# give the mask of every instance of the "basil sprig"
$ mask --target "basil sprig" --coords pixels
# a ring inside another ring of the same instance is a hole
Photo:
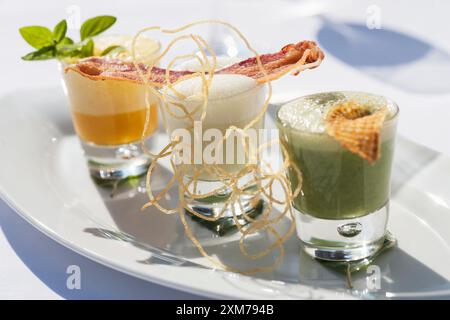
[[[67,20],[60,21],[53,29],[53,31],[46,27],[40,26],[27,26],[19,29],[20,34],[27,43],[37,50],[23,56],[22,59],[27,61],[40,60],[74,58],[82,58],[92,56],[94,49],[94,43],[92,38],[110,28],[116,21],[116,17],[104,15],[91,18],[85,21],[80,28],[80,41],[75,43],[72,39],[66,36],[67,28]],[[120,46],[114,45],[103,50],[102,55],[104,55],[121,48]]]

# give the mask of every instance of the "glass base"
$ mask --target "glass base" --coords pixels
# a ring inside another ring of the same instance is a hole
[[[304,251],[311,256],[318,259],[330,261],[354,261],[363,259],[373,255],[382,248],[386,233],[386,228],[388,219],[389,203],[376,211],[358,218],[338,220],[330,220],[317,218],[297,211],[298,214],[296,218],[298,236],[301,240]]]
[[[195,199],[188,204],[187,208],[197,213],[202,216],[209,218],[216,218],[222,216],[214,221],[209,221],[196,216],[187,210],[187,214],[195,221],[221,236],[237,230],[237,226],[234,216],[235,213],[238,222],[242,227],[250,223],[249,219],[245,219],[246,216],[254,220],[264,210],[264,202],[259,195],[242,195],[240,198],[240,204],[236,201],[223,210],[225,204],[231,195],[231,190],[228,189],[216,195],[201,199]],[[197,194],[210,192],[223,186],[223,182],[198,180],[197,185]],[[248,178],[242,177],[241,181],[248,181]],[[253,187],[249,186],[248,188],[249,192]],[[186,195],[187,201],[188,196]]]
[[[134,143],[112,146],[101,146],[90,143],[81,142],[84,152],[88,162],[89,171],[92,176],[98,179],[111,180],[119,180],[134,176],[139,176],[143,174],[147,171],[152,159],[141,151],[140,143]]]

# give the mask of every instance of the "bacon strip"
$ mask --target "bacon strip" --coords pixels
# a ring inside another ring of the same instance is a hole
[[[293,72],[293,75],[298,75],[302,70],[318,67],[324,58],[324,54],[314,41],[303,41],[296,44],[289,44],[283,47],[279,52],[272,54],[266,54],[259,56],[266,72],[266,76],[258,65],[256,57],[250,58],[225,68],[216,72],[222,74],[229,73],[246,75],[255,79],[259,82],[265,82],[275,80],[289,72]]]
[[[258,65],[256,57],[250,58],[217,71],[216,74],[236,74],[245,75],[253,78],[262,83],[275,80],[289,72],[295,75],[306,69],[311,69],[319,66],[324,57],[324,54],[314,41],[303,41],[296,44],[290,44],[285,46],[279,52],[271,54],[265,54],[260,56],[261,62],[265,69],[266,73],[261,72],[261,68]],[[71,65],[66,68],[64,72],[73,71],[95,80],[121,80],[142,83],[142,80],[135,66],[132,62],[127,62],[119,60],[109,60],[97,57],[91,57],[79,61],[77,64]],[[166,85],[166,70],[158,67],[153,67],[150,73],[147,65],[140,63],[137,67],[149,76],[149,81],[154,85],[160,87]],[[177,71],[169,70],[169,82],[172,83],[184,76],[194,73],[190,71]]]

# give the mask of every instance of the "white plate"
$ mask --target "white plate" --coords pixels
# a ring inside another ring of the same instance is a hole
[[[142,213],[138,210],[148,200],[139,186],[121,185],[113,199],[109,195],[110,190],[96,186],[89,177],[79,143],[73,131],[65,99],[59,88],[35,91],[18,91],[0,99],[0,192],[4,198],[17,212],[34,226],[55,240],[73,250],[100,263],[140,278],[178,289],[210,297],[225,298],[297,299],[344,298],[405,298],[450,297],[450,181],[445,178],[450,170],[450,158],[399,137],[397,144],[389,228],[399,241],[398,247],[383,254],[374,262],[381,274],[381,287],[374,290],[371,274],[364,271],[353,275],[354,291],[347,290],[344,275],[325,267],[301,253],[296,236],[291,237],[287,243],[284,263],[275,271],[250,277],[212,269],[187,238],[177,216],[167,216],[151,208]],[[210,253],[225,262],[241,268],[252,266],[256,263],[237,258],[239,240],[234,236],[216,238],[204,229],[192,224],[196,233]],[[262,235],[250,240],[252,248],[270,241]],[[156,149],[165,142],[165,135],[160,131],[153,139]],[[155,185],[163,186],[167,174],[159,173]],[[267,115],[267,126],[273,126],[272,112]],[[284,220],[279,227],[285,229],[290,220]],[[269,256],[265,263],[274,258]]]

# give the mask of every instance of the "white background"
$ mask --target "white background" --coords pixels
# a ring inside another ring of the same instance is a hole
[[[119,18],[111,33],[132,33],[143,27],[153,25],[175,27],[194,20],[211,18],[227,20],[239,27],[256,45],[261,51],[276,50],[286,43],[316,38],[318,27],[326,21],[333,23],[350,22],[364,26],[374,9],[378,10],[382,30],[394,30],[404,36],[382,42],[383,50],[373,50],[379,57],[379,65],[369,66],[357,62],[365,57],[340,57],[326,50],[340,48],[339,42],[325,47],[327,58],[322,66],[299,81],[288,77],[275,83],[273,100],[282,101],[305,93],[327,90],[362,90],[386,95],[398,102],[401,110],[400,134],[450,156],[450,37],[448,16],[450,1],[357,1],[287,1],[252,0],[248,1],[162,1],[112,0],[106,1],[22,1],[0,0],[1,75],[0,80],[0,95],[25,88],[56,87],[59,83],[59,75],[55,62],[24,62],[19,58],[31,50],[18,33],[19,27],[27,25],[46,25],[51,27],[70,14],[71,8],[80,8],[81,20],[100,14],[111,14]],[[198,297],[133,278],[93,262],[63,247],[34,229],[4,203],[0,201],[0,298],[13,299],[87,299],[92,298],[185,299]],[[80,265],[82,275],[81,290],[67,290],[66,285],[66,268],[70,265]],[[371,41],[371,36],[362,39],[345,28],[342,32],[355,42]],[[423,56],[417,57],[407,50],[424,49]],[[400,63],[381,63],[397,58],[406,60]]]

